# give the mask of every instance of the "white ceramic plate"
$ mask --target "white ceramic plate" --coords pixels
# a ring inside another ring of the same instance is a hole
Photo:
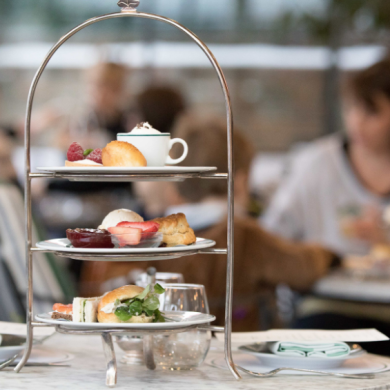
[[[299,357],[301,356],[294,357],[277,355],[267,351],[259,352],[254,352],[244,349],[239,348],[240,352],[254,356],[259,359],[263,366],[272,367],[276,368],[281,367],[303,368],[310,369],[330,369],[339,367],[347,360],[354,359],[366,354],[367,352],[359,347],[352,351],[352,354],[342,357],[320,358],[322,357]]]
[[[85,167],[69,167],[61,166],[59,167],[37,167],[38,170],[59,173],[85,173],[90,174],[103,173],[107,174],[111,173],[130,174],[149,173],[147,174],[157,173],[161,174],[165,173],[169,174],[180,173],[202,173],[216,170],[216,167],[199,167],[191,166],[193,167],[176,166],[154,167]]]
[[[212,315],[195,312],[177,311],[167,311],[163,311],[164,316],[171,320],[163,323],[115,323],[111,324],[105,323],[74,323],[70,321],[60,320],[55,320],[51,319],[51,315],[48,313],[40,314],[36,316],[36,320],[54,325],[61,325],[67,328],[74,329],[86,329],[95,330],[111,328],[138,329],[136,330],[154,330],[175,329],[195,325],[206,324],[215,320],[217,318]]]
[[[16,354],[19,353],[25,349],[25,347],[23,346],[10,346],[8,347],[0,347],[0,363],[3,361],[8,359],[12,357]]]
[[[39,242],[35,245],[39,248],[51,251],[85,254],[160,254],[176,252],[196,251],[196,250],[209,248],[214,246],[216,242],[208,239],[198,238],[194,244],[188,245],[180,245],[172,247],[150,248],[81,248],[69,247],[70,241],[64,237],[60,239],[53,239]]]
[[[19,353],[24,350],[25,337],[10,335],[0,335],[0,362],[1,362],[12,357],[16,354]]]
[[[30,363],[40,364],[49,363],[49,364],[64,363],[74,359],[74,355],[67,353],[45,349],[39,349],[33,348],[27,364]],[[20,360],[18,357],[15,361],[16,365]]]
[[[390,359],[386,357],[369,354],[365,354],[355,359],[349,359],[345,360],[342,366],[334,368],[310,367],[307,365],[302,368],[317,370],[334,372],[334,373],[357,374],[376,373],[388,371],[390,370]],[[273,366],[265,366],[257,357],[239,353],[233,353],[234,363],[254,372],[264,373],[276,368]],[[228,369],[224,358],[218,358],[211,361],[212,366],[226,370]],[[315,374],[293,371],[284,371],[277,375],[315,375]],[[278,366],[279,368],[284,366],[294,368],[290,365],[287,366],[283,364]]]

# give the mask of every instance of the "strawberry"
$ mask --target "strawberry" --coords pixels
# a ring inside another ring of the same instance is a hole
[[[84,151],[81,145],[76,142],[73,142],[70,146],[67,152],[67,160],[73,162],[71,161],[76,161],[83,160],[84,158],[84,154],[83,156]]]
[[[151,221],[143,222],[130,222],[124,221],[117,224],[117,227],[125,227],[142,229],[143,234],[144,233],[149,232],[154,233],[152,232],[157,232],[159,228],[159,224],[155,222]]]
[[[120,247],[128,246],[133,246],[137,245],[141,242],[142,230],[142,229],[133,228],[127,227],[112,227],[108,228],[108,230],[114,237],[118,242]]]
[[[102,164],[102,150],[98,148],[98,149],[93,150],[89,155],[88,153],[87,159],[91,160],[97,163]]]

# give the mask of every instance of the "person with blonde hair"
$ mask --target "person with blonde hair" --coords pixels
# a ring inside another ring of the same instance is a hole
[[[299,290],[306,290],[319,278],[325,274],[336,259],[333,254],[319,246],[299,244],[284,240],[266,232],[258,226],[256,221],[246,216],[246,210],[248,199],[248,174],[254,150],[241,133],[234,131],[234,142],[236,214],[234,223],[235,235],[234,251],[235,257],[234,301],[233,312],[233,330],[238,331],[246,331],[260,329],[260,307],[265,288],[274,287],[277,283],[284,282]],[[183,274],[187,283],[196,283],[205,285],[210,306],[210,311],[217,316],[217,324],[223,324],[224,314],[226,267],[226,257],[221,255],[203,254],[165,261],[140,263],[136,265],[121,263],[105,263],[99,262],[86,264],[85,281],[102,283],[106,280],[127,274],[136,268],[156,267],[159,272],[178,272]],[[190,179],[174,185],[181,201],[167,208],[166,214],[183,211],[197,236],[215,240],[218,248],[227,248],[227,182],[223,180]],[[191,166],[217,166],[219,172],[227,172],[227,137],[225,124],[218,120],[198,120],[191,118],[186,118],[180,122],[175,130],[175,136],[182,138],[189,144],[189,152],[185,164]],[[89,291],[91,295],[102,292],[97,289]]]

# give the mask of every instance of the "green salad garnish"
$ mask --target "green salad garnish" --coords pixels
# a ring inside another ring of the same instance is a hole
[[[133,298],[121,302],[117,300],[113,303],[116,308],[114,312],[117,317],[122,321],[127,321],[134,316],[140,316],[144,314],[149,317],[154,316],[153,322],[166,322],[162,315],[159,309],[160,304],[158,295],[162,294],[166,291],[161,285],[155,284],[152,292],[151,290],[151,285],[148,285],[144,290],[144,291]]]

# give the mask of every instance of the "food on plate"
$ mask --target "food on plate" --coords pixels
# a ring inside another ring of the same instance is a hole
[[[93,161],[88,159],[86,159],[82,160],[73,162],[67,161],[65,162],[65,166],[70,167],[72,166],[77,167],[101,167],[102,165],[103,164],[99,164]]]
[[[86,323],[97,322],[97,308],[101,298],[98,297],[94,298],[73,298],[73,304],[65,305],[59,303],[53,304],[53,311],[51,314],[51,318],[56,320],[59,319],[76,322],[78,323],[82,322]]]
[[[159,309],[160,304],[158,296],[166,291],[157,283],[152,289],[149,284],[145,289],[139,286],[130,285],[124,286],[107,293],[102,297],[98,307],[98,313],[97,318],[100,323],[140,323],[165,322],[165,321]]]
[[[161,134],[161,132],[155,129],[147,122],[142,122],[138,124],[133,129],[131,132],[131,134],[149,135],[154,134]]]
[[[117,226],[120,222],[124,221],[131,222],[143,222],[144,220],[140,215],[133,211],[126,209],[119,209],[111,212],[106,216],[99,227],[99,229],[104,229],[108,230],[108,228]]]
[[[94,298],[73,298],[73,322],[82,322],[86,323],[97,322],[97,308],[101,299],[102,298],[98,297]]]
[[[131,144],[127,142],[119,141],[111,141],[102,151],[102,161],[104,166],[119,167],[147,167],[147,162],[145,158],[141,152],[137,148]]]
[[[376,260],[389,261],[390,261],[390,246],[385,244],[377,244],[373,246],[370,252],[370,256]]]
[[[157,246],[161,243],[162,237],[161,235],[157,236],[156,233],[158,232],[159,224],[151,221],[147,222],[134,222],[125,221],[118,223],[116,227],[111,227],[107,229],[112,235],[112,242],[117,243],[119,247],[130,246],[138,246],[142,241],[145,247]]]
[[[82,146],[76,142],[73,142],[68,149],[67,154],[67,159],[65,162],[65,166],[89,167],[92,166],[102,166],[102,149],[90,149],[84,150]]]
[[[182,213],[178,213],[166,217],[153,219],[152,222],[156,222],[160,225],[158,231],[163,234],[163,242],[168,246],[184,245],[188,245],[192,244],[196,242],[196,238],[195,234],[193,230],[189,225],[187,221],[186,216]]]
[[[84,155],[84,150],[82,146],[76,142],[73,142],[69,147],[67,153],[67,160],[72,162],[75,161],[83,160],[85,158]]]
[[[119,247],[131,246],[135,246],[141,243],[142,230],[140,229],[128,228],[114,227],[110,227],[112,228],[108,228],[108,230],[117,240]]]
[[[58,303],[57,303],[53,305],[53,311],[51,314],[51,318],[56,320],[58,319],[62,319],[70,321],[72,321],[73,317],[73,305],[71,304],[66,305]]]
[[[77,228],[75,229],[67,229],[66,234],[68,239],[74,247],[79,248],[114,248],[114,244],[112,243],[111,236],[110,232],[104,229],[83,229]]]
[[[162,218],[158,218],[151,221],[144,221],[140,215],[130,210],[124,209],[119,209],[111,212],[105,217],[101,225],[96,229],[67,229],[66,234],[68,239],[75,248],[112,248],[117,247],[122,248],[126,247],[149,248],[153,248],[164,246],[189,245],[196,242],[196,237],[193,231],[188,224],[185,215],[181,213]]]

